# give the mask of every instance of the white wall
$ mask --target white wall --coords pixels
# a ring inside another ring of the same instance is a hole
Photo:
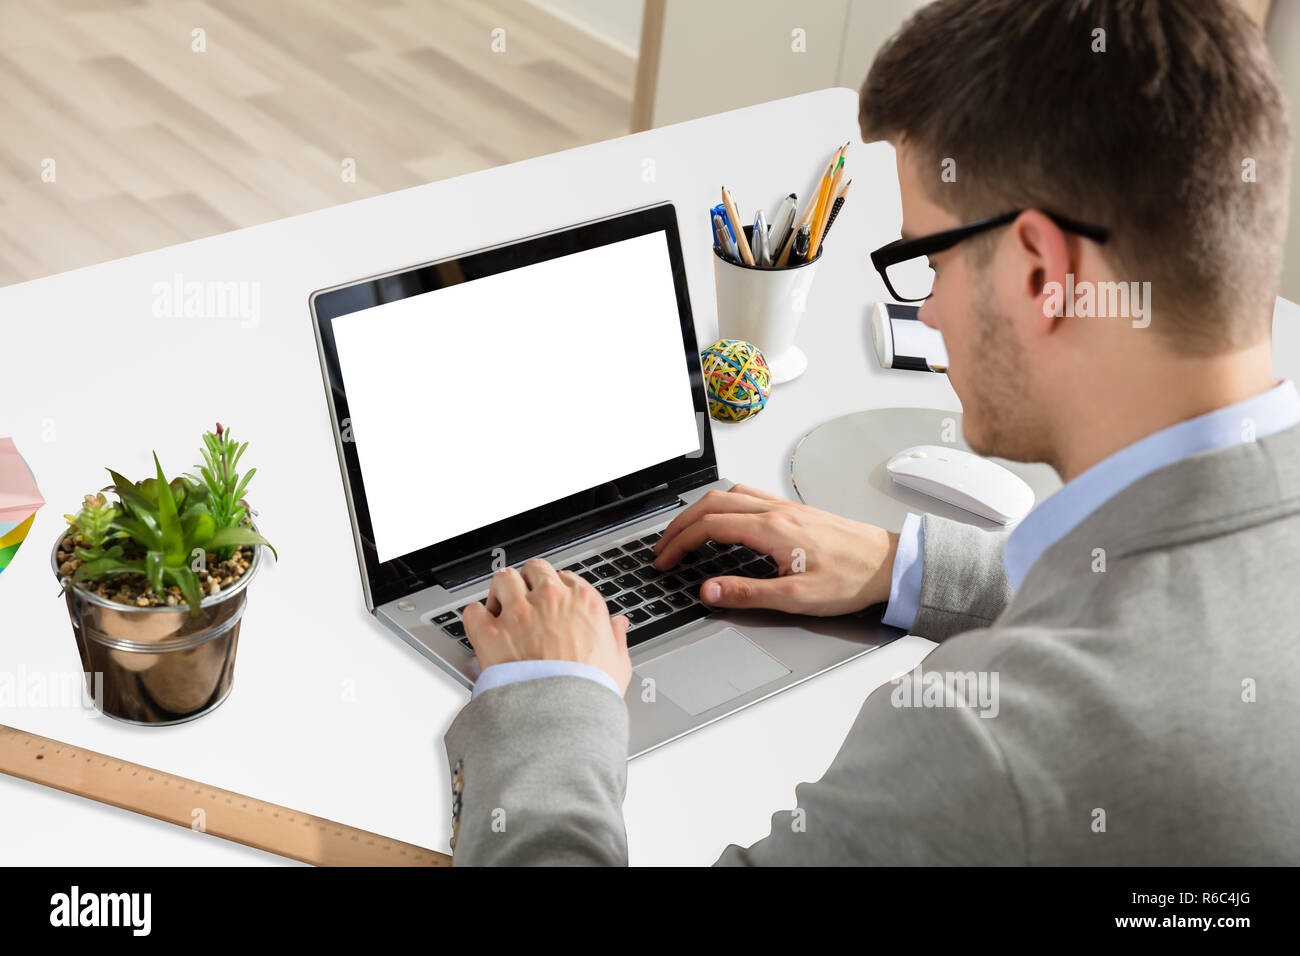
[[[924,0],[823,0],[802,4],[782,0],[667,0],[660,62],[652,125],[660,126],[827,87],[843,86],[858,90],[878,47]],[[802,30],[803,52],[795,50],[795,30]]]
[[[851,0],[845,36],[845,42],[839,74],[839,84],[856,90],[860,89],[876,53],[886,40],[901,27],[905,20],[929,0]]]
[[[635,58],[639,49],[641,24],[644,4],[643,0],[529,0],[534,4],[592,33],[621,48]]]

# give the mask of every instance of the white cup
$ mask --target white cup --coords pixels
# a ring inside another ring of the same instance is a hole
[[[807,369],[807,357],[794,343],[800,319],[804,311],[816,265],[823,250],[812,261],[793,263],[781,268],[764,269],[731,262],[723,258],[715,247],[714,267],[718,315],[718,339],[739,339],[757,346],[764,356],[772,374],[772,384],[778,384],[795,379]],[[743,228],[748,239],[752,234],[752,226]]]

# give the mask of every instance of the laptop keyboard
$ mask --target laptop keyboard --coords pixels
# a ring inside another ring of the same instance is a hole
[[[628,646],[634,646],[707,616],[714,610],[699,601],[699,586],[707,578],[723,574],[755,578],[773,578],[779,573],[775,561],[744,546],[707,542],[697,549],[682,556],[677,565],[664,572],[652,567],[655,556],[651,546],[661,537],[658,531],[567,564],[563,569],[575,572],[595,587],[605,600],[610,616],[624,614],[629,618]],[[436,615],[430,620],[472,653],[461,616],[465,606]]]

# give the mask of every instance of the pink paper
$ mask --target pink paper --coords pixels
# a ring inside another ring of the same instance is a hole
[[[24,521],[45,503],[32,475],[10,438],[0,438],[0,523]]]

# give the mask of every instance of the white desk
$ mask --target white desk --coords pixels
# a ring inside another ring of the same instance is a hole
[[[819,269],[799,339],[811,362],[804,377],[777,389],[768,409],[752,423],[714,426],[721,474],[789,496],[788,458],[799,436],[828,418],[865,407],[901,405],[959,408],[945,376],[879,370],[871,356],[866,310],[882,292],[865,254],[898,233],[900,218],[892,150],[858,142],[855,92],[841,88],[796,97],[461,177],[0,290],[0,434],[14,437],[49,500],[18,558],[0,578],[0,673],[50,675],[80,671],[67,616],[48,565],[48,548],[82,495],[105,484],[105,465],[135,477],[147,473],[153,448],[171,475],[195,464],[201,431],[220,419],[251,445],[246,462],[259,468],[249,491],[262,527],[283,558],[252,584],[232,696],[213,714],[177,728],[141,729],[66,707],[0,707],[0,722],[443,851],[449,837],[449,792],[441,736],[468,695],[366,615],[307,309],[307,295],[319,287],[668,198],[678,206],[699,340],[713,342],[716,324],[710,243],[704,212],[725,180],[750,216],[759,201],[770,210],[792,188],[804,194],[834,145],[852,139],[848,169],[857,183]],[[636,864],[709,864],[728,842],[750,843],[768,832],[770,814],[793,806],[795,784],[821,776],[870,690],[917,664],[932,644],[912,636],[632,762],[625,808],[632,860]],[[0,775],[0,862],[65,865],[278,863],[278,858]],[[261,321],[248,328],[234,318],[160,319],[152,315],[153,286],[179,274],[187,279],[260,282]]]

